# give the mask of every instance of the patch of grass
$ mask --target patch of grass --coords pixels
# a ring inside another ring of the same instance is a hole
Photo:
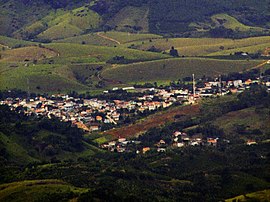
[[[115,138],[110,135],[106,134],[99,134],[93,135],[92,133],[89,137],[89,139],[90,139],[94,142],[100,145],[104,143],[108,142],[114,139]]]

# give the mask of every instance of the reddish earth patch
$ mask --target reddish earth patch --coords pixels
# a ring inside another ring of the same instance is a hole
[[[184,116],[180,119],[184,119],[190,116],[193,116],[199,113],[200,109],[199,110],[199,105],[193,105],[189,106],[180,106],[172,108],[162,112],[157,113],[137,122],[133,124],[119,128],[113,129],[106,132],[103,134],[111,135],[116,138],[121,137],[134,137],[150,129],[151,128],[161,126],[169,122],[171,122],[175,120],[175,118],[174,120],[175,115],[182,115]]]

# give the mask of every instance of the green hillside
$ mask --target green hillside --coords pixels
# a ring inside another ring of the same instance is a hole
[[[81,157],[86,158],[101,152],[102,154],[102,150],[86,142],[83,138],[84,132],[77,128],[71,127],[71,123],[60,122],[58,119],[48,119],[44,118],[40,120],[22,116],[10,111],[7,107],[0,105],[0,111],[1,116],[0,123],[0,143],[1,157],[0,159],[1,163],[5,162],[7,163],[1,165],[0,169],[6,168],[13,164],[22,165],[26,165],[30,163],[50,162],[58,159],[65,160],[70,159],[75,160]],[[9,176],[5,176],[5,179],[9,179]]]
[[[57,56],[57,52],[44,48],[36,46],[27,46],[29,47],[25,47],[13,49],[2,51],[0,61],[3,62],[8,62],[6,61],[13,62],[20,62],[29,61],[46,59],[50,58],[55,57]]]
[[[100,23],[101,23],[101,19],[99,15],[91,10],[87,7],[80,7],[82,8],[75,9],[68,12],[67,10],[63,15],[59,15],[49,21],[48,20],[50,16],[44,17],[46,18],[40,21],[45,25],[43,26],[49,26],[44,31],[37,35],[37,38],[50,40],[61,39],[78,35],[82,34],[84,31],[98,28]]]
[[[215,26],[223,26],[228,29],[231,29],[237,31],[243,32],[248,31],[252,31],[263,32],[263,28],[259,27],[254,27],[245,25],[241,23],[236,19],[234,17],[230,16],[227,14],[216,14],[211,17],[212,21],[217,25]]]
[[[10,37],[2,36],[0,34],[0,44],[7,48],[11,48],[23,46],[34,45],[37,43],[21,40],[15,39]]]
[[[260,191],[247,194],[238,196],[230,199],[227,199],[226,202],[241,201],[245,202],[252,201],[263,201],[267,202],[270,197],[270,190],[262,190],[264,191]]]
[[[74,77],[71,71],[67,69],[62,65],[44,65],[40,64],[35,66],[31,65],[28,68],[23,65],[17,66],[19,67],[6,69],[5,71],[0,74],[0,85],[1,90],[19,88],[25,90],[29,89],[32,92],[39,92],[37,91],[44,92],[65,92],[73,90],[80,91],[87,90],[87,87],[79,83]]]
[[[214,60],[210,59],[190,58],[179,58],[177,59],[170,59],[155,61],[125,65],[120,65],[116,67],[106,69],[102,74],[103,77],[110,79],[121,81],[125,83],[148,82],[160,81],[177,80],[186,77],[190,76],[194,73],[198,79],[204,75],[211,76],[217,76],[220,74],[225,74],[231,72],[235,72],[242,71],[246,69],[254,66],[260,62],[256,61],[246,61]]]
[[[67,38],[60,40],[54,42],[69,43],[87,44],[92,45],[109,46],[113,46],[121,44],[124,46],[122,47],[128,47],[130,44],[132,42],[140,44],[144,41],[147,40],[151,40],[155,39],[162,38],[160,35],[150,34],[142,34],[136,33],[138,34],[125,32],[109,31],[111,32],[100,32],[83,35]],[[127,43],[129,45],[124,45]]]
[[[147,32],[149,31],[148,18],[149,13],[149,9],[147,6],[135,7],[131,6],[127,6],[122,9],[106,23],[107,25],[120,31],[134,31]]]
[[[264,53],[265,50],[270,47],[270,43],[268,42],[265,43],[257,45],[245,46],[240,48],[238,47],[227,50],[219,51],[212,53],[208,54],[208,56],[227,55],[234,54],[235,52],[239,52],[243,51],[241,52],[254,53]]]
[[[160,53],[156,53],[146,52],[138,50],[134,50],[125,48],[117,47],[107,47],[99,46],[83,45],[79,44],[63,43],[52,43],[45,46],[54,50],[60,54],[60,57],[73,57],[78,59],[79,57],[88,58],[93,58],[99,61],[106,61],[116,56],[124,56],[126,59],[131,60],[139,61],[152,60],[171,57],[169,55],[165,55]]]
[[[20,202],[29,201],[67,201],[73,199],[77,197],[81,194],[88,191],[87,189],[79,188],[73,186],[60,180],[55,180],[51,179],[49,180],[30,180],[26,181],[16,182],[5,184],[0,185],[0,201]]]
[[[37,20],[41,18],[47,14],[48,10],[50,10],[50,6],[41,1],[33,1],[29,4],[26,3],[22,1],[10,0],[6,1],[2,0],[3,1],[0,1],[0,35],[2,35],[11,36],[13,32],[15,32],[19,29],[28,24],[31,24]]]
[[[97,33],[93,33],[89,34],[86,34],[78,36],[71,37],[60,40],[55,41],[55,42],[60,43],[71,43],[84,44],[91,45],[108,46],[113,46],[117,45],[117,43],[108,39],[98,36]]]
[[[265,115],[267,114],[269,110],[265,109],[261,109],[261,111],[259,111],[254,108],[248,108],[238,111],[229,113],[221,117],[216,119],[213,123],[217,126],[219,126],[223,129],[226,136],[230,136],[234,133],[237,137],[241,137],[245,139],[251,139],[255,138],[256,134],[253,134],[255,130],[261,131],[262,134],[269,134],[270,130],[270,127],[268,123],[270,121],[269,116]],[[235,131],[240,131],[240,134],[236,134],[238,133]],[[258,139],[263,138],[261,134],[261,138],[257,137]]]
[[[139,41],[137,42],[140,43],[145,40],[150,40],[162,38],[162,36],[154,34],[147,34],[137,33],[121,32],[111,31],[109,32],[102,33],[98,34],[102,37],[102,36],[113,39],[117,41],[119,41],[120,44],[124,44],[126,43]]]
[[[168,51],[173,45],[177,49],[180,55],[191,56],[216,55],[222,54],[221,55],[233,53],[239,51],[246,51],[253,53],[259,50],[264,50],[269,47],[270,38],[269,36],[262,37],[254,37],[234,40],[230,39],[218,38],[172,38],[152,39],[151,41],[147,40],[134,42],[126,44],[127,47],[133,44],[133,48],[136,48],[142,50],[148,50],[153,46],[158,49],[162,51]]]
[[[0,137],[1,149],[5,148],[6,153],[10,156],[7,158],[11,161],[17,162],[18,163],[23,164],[26,162],[30,162],[39,161],[29,155],[27,149],[25,148],[21,145],[17,143],[12,138],[7,136],[0,132]]]

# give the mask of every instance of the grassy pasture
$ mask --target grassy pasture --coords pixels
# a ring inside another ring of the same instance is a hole
[[[24,47],[15,49],[11,49],[6,51],[4,51],[1,53],[1,57],[0,61],[19,62],[37,60],[41,60],[47,58],[51,58],[57,56],[57,54],[56,52],[45,48],[41,48],[37,46],[27,46],[29,47]]]
[[[256,61],[241,61],[219,60],[196,58],[179,58],[175,59],[170,59],[154,61],[137,63],[126,65],[119,65],[115,67],[111,68],[105,69],[102,74],[103,77],[124,82],[125,83],[149,82],[164,80],[177,80],[187,76],[190,76],[194,73],[196,77],[209,76],[218,76],[219,74],[223,74],[231,72],[238,72],[254,66],[260,62]]]
[[[38,35],[37,37],[39,38],[52,40],[64,38],[69,37],[76,35],[78,35],[82,33],[82,30],[75,26],[74,25],[66,24],[63,22],[64,23],[60,23],[54,26],[49,28],[43,32]]]
[[[28,87],[31,92],[56,92],[60,91],[68,92],[72,90],[76,90],[78,91],[87,89],[86,87],[76,81],[71,71],[65,71],[65,66],[59,65],[38,65],[26,67],[20,64],[18,67],[6,69],[0,75],[0,90],[18,88],[24,90],[28,90]]]
[[[112,46],[117,45],[117,43],[113,41],[103,38],[99,36],[95,33],[91,33],[93,34],[88,34],[72,37],[67,38],[60,40],[55,41],[55,42],[60,43],[75,43],[80,44],[84,43],[88,45],[93,45],[108,46]]]
[[[123,44],[135,41],[140,41],[156,39],[162,38],[162,36],[154,34],[133,33],[125,32],[121,32],[111,31],[109,32],[105,32],[107,33],[101,32],[100,34],[101,36],[105,36],[116,40]]]
[[[268,43],[270,43],[270,36],[265,36],[263,37],[254,37],[234,40],[230,39],[214,38],[174,38],[164,39],[166,38],[158,39],[154,39],[150,42],[149,40],[135,42],[126,44],[127,47],[133,44],[138,49],[142,50],[146,50],[153,46],[164,51],[167,51],[173,46],[178,50],[180,55],[191,56],[198,56],[209,55],[209,54],[213,55],[217,55],[226,53],[227,54],[234,53],[237,49],[241,50],[250,49],[254,52],[258,50],[259,48],[263,50],[268,47]],[[255,47],[259,45],[261,47]]]
[[[16,46],[21,45],[25,46],[37,44],[34,42],[32,42],[21,40],[16,39],[4,36],[1,36],[0,34],[0,44],[5,47],[8,46],[10,48],[12,48]]]
[[[270,47],[270,42],[266,42],[261,44],[248,46],[242,47],[238,47],[228,50],[220,51],[208,54],[208,56],[213,56],[226,55],[235,54],[233,53],[241,51],[251,53],[261,52],[264,52],[265,49]]]
[[[90,58],[95,58],[100,61],[106,61],[110,59],[115,56],[123,56],[127,59],[142,61],[145,60],[153,60],[162,58],[166,58],[170,57],[170,56],[157,53],[146,52],[138,50],[129,49],[118,47],[105,47],[101,46],[85,45],[78,44],[64,43],[50,43],[52,44],[48,44],[45,46],[54,50],[60,54],[60,57],[84,57],[86,56]]]

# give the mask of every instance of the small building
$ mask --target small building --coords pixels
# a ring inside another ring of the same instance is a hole
[[[246,144],[250,146],[250,145],[254,145],[258,143],[254,140],[248,140]]]
[[[207,138],[207,144],[210,146],[217,146],[217,142],[218,138]]]
[[[150,151],[150,147],[144,147],[142,150],[143,154],[144,154],[149,151]]]

